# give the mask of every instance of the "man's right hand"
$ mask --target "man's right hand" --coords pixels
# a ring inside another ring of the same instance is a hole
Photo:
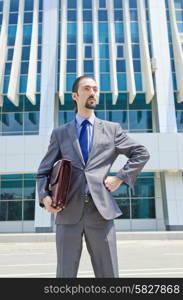
[[[50,196],[46,196],[42,201],[44,205],[46,210],[51,213],[57,213],[61,211],[63,210],[60,208],[54,208],[51,206],[52,202],[52,200]]]

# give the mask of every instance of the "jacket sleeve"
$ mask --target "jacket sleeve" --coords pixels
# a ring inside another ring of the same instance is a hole
[[[130,187],[132,187],[134,183],[137,176],[140,172],[150,157],[148,150],[142,145],[140,144],[136,141],[128,136],[122,129],[120,125],[121,124],[118,124],[116,129],[115,142],[115,148],[118,155],[123,154],[129,158],[123,168],[119,170],[119,172],[115,175],[118,177],[123,180],[123,182],[127,184]]]
[[[41,207],[44,207],[44,204],[42,203],[42,199],[47,196],[51,194],[50,193],[48,189],[49,181],[49,176],[51,172],[52,168],[54,164],[57,160],[61,159],[61,154],[60,149],[58,143],[56,139],[55,133],[55,129],[54,128],[51,135],[50,142],[48,148],[48,149],[39,166],[36,176],[36,180],[37,188],[39,199],[39,203]]]

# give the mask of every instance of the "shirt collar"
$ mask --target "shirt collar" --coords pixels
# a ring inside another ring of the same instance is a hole
[[[78,114],[76,114],[76,121],[79,126],[81,126],[81,124],[85,119]],[[91,123],[89,124],[94,125],[95,114],[93,112],[92,114],[87,120]]]

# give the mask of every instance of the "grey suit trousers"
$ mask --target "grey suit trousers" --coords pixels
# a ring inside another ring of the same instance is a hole
[[[77,275],[82,249],[83,236],[84,236],[87,248],[90,255],[91,261],[95,275],[95,277],[101,278],[110,277],[108,278],[119,277],[118,268],[116,238],[116,234],[113,220],[107,220],[102,217],[98,211],[91,197],[88,197],[88,202],[84,202],[84,206],[82,216],[77,224],[56,224],[56,237],[57,259],[57,278],[75,278]]]

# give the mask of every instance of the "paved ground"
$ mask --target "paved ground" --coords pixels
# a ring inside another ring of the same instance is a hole
[[[118,249],[120,276],[124,278],[131,277],[143,278],[160,277],[166,278],[167,277],[174,277],[183,278],[183,240],[127,240],[123,241],[119,240],[117,244]],[[0,243],[0,277],[3,278],[17,277],[36,278],[41,278],[46,277],[55,278],[56,260],[55,242],[51,241],[52,242],[37,242],[25,243],[21,242],[17,243]],[[90,260],[88,253],[84,244],[79,270],[78,277],[94,277]]]

